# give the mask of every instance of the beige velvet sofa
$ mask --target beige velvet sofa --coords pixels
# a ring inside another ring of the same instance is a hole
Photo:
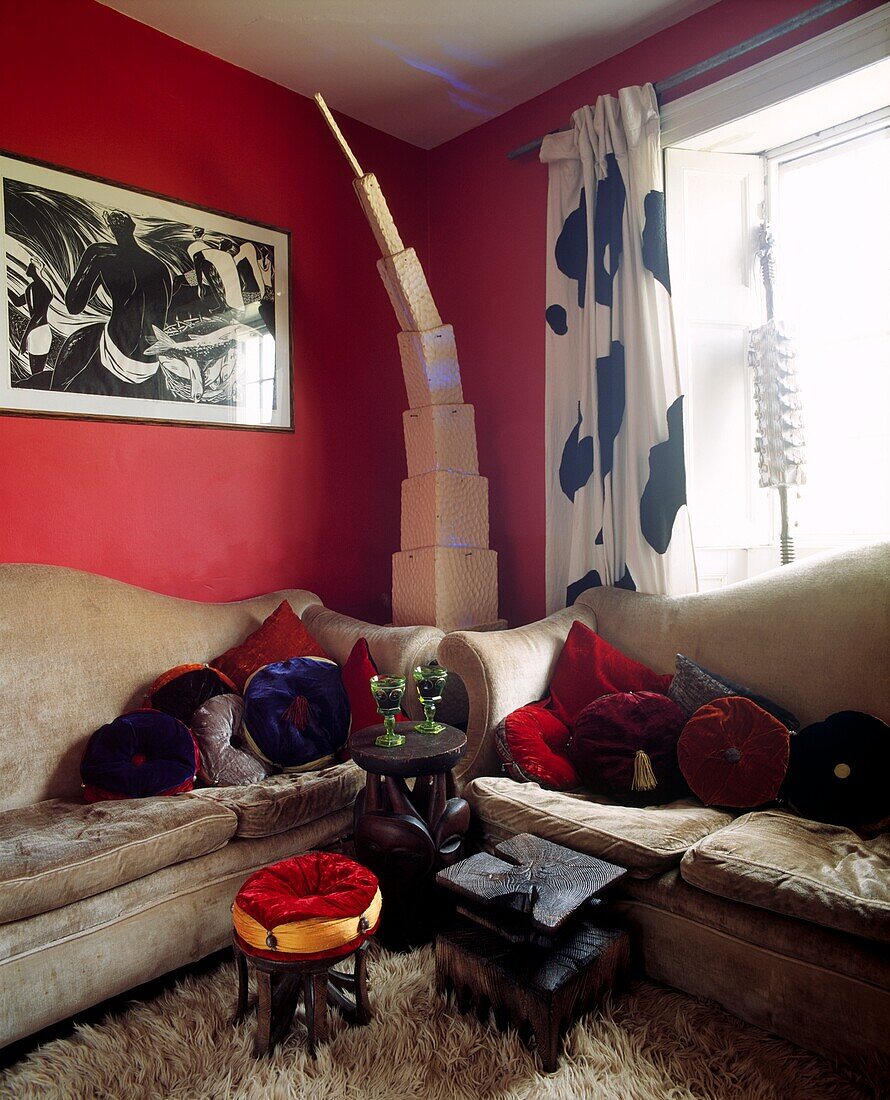
[[[525,830],[630,868],[619,895],[618,909],[631,928],[640,965],[654,979],[715,1000],[740,1017],[814,1050],[866,1056],[890,1048],[890,833],[869,840],[849,830],[809,821],[777,808],[739,815],[703,806],[693,798],[649,809],[612,805],[583,792],[557,793],[502,776],[492,732],[510,711],[546,695],[553,668],[573,620],[580,619],[626,653],[663,673],[672,671],[677,651],[785,705],[806,725],[840,709],[858,709],[889,720],[888,659],[890,652],[890,543],[802,562],[718,591],[672,599],[602,587],[583,594],[576,605],[529,626],[500,633],[459,632],[447,635],[440,646],[440,661],[462,677],[469,695],[469,752],[463,763],[464,791],[486,846]]]
[[[237,603],[207,604],[170,598],[101,577],[62,568],[0,564],[0,1047],[225,946],[231,933],[230,907],[242,879],[262,865],[312,849],[338,847],[352,832],[352,804],[365,775],[351,762],[299,776],[273,776],[260,784],[167,797],[85,805],[80,795],[79,760],[89,733],[118,714],[140,704],[147,686],[164,670],[181,663],[207,660],[246,637],[285,597],[331,656],[342,664],[358,637],[366,637],[379,670],[400,674],[434,655],[442,633],[433,627],[391,628],[375,626],[328,611],[310,591],[288,590]]]

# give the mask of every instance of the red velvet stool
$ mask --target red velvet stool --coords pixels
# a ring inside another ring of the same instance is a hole
[[[310,1052],[314,1058],[317,1046],[328,1038],[327,1004],[333,1004],[351,1023],[362,1025],[370,1021],[366,974],[366,952],[368,941],[379,925],[382,900],[376,876],[357,862],[332,852],[312,852],[276,863],[251,875],[239,890],[233,908],[233,942],[238,969],[239,985],[236,1023],[247,1013],[248,964],[255,968],[258,990],[255,1056],[269,1053],[290,1029],[302,992]],[[353,974],[331,969],[334,963],[350,956],[354,957]]]

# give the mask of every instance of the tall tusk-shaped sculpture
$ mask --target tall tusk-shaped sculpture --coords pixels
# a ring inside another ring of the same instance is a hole
[[[401,329],[398,339],[409,407],[403,416],[408,475],[401,488],[401,551],[393,555],[392,605],[394,625],[434,624],[445,631],[498,625],[497,556],[489,547],[488,479],[479,476],[473,405],[464,404],[453,327],[443,324],[414,248],[405,248],[376,177],[362,169],[320,93],[314,98],[355,174],[353,184],[383,257],[376,263]]]

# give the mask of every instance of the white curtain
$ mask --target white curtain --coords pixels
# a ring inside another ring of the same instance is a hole
[[[665,231],[663,179],[657,102],[652,86],[626,88],[574,113],[572,129],[545,138],[540,159],[549,165],[546,343],[547,612],[569,605],[587,588],[606,584],[658,594],[695,591],[697,583],[686,499],[682,400],[673,324]]]

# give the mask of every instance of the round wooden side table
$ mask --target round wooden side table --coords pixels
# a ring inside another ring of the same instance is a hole
[[[404,745],[391,748],[379,747],[374,742],[384,729],[382,724],[352,733],[348,743],[353,760],[368,773],[365,790],[357,798],[355,814],[355,857],[378,875],[384,899],[382,920],[378,938],[388,947],[401,948],[429,941],[434,933],[430,904],[434,898],[434,876],[437,871],[456,862],[461,856],[464,837],[470,821],[469,803],[457,796],[452,770],[467,750],[466,734],[449,725],[437,735],[419,734],[406,722],[396,727],[406,738]]]

